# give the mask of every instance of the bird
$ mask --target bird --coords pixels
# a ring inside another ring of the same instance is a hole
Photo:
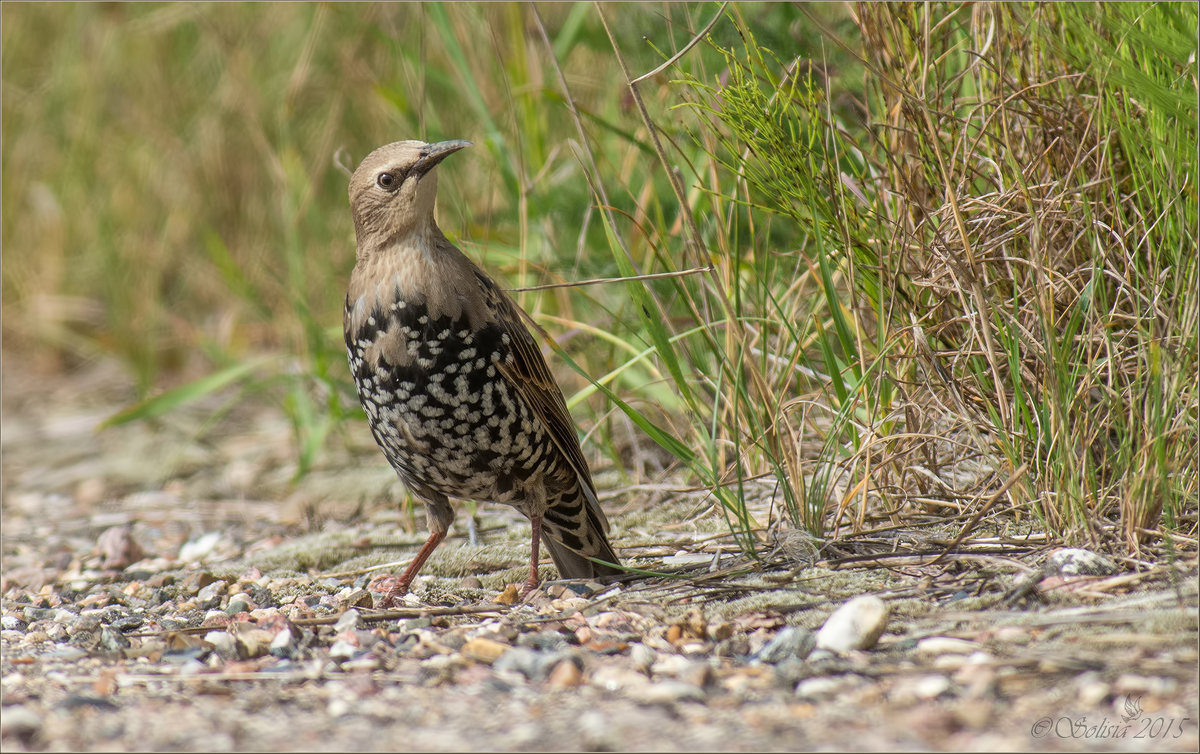
[[[538,587],[539,542],[544,543],[562,579],[605,579],[624,572],[608,538],[609,527],[563,396],[524,320],[529,316],[479,267],[446,238],[436,222],[437,166],[448,156],[472,145],[463,139],[429,143],[407,139],[382,146],[366,156],[350,178],[348,192],[356,239],[356,259],[345,298],[344,333],[350,370],[374,439],[409,492],[424,504],[430,536],[379,605],[392,607],[408,590],[421,567],[446,536],[455,514],[450,499],[509,504],[528,517],[532,527],[530,573],[521,593],[525,598]]]

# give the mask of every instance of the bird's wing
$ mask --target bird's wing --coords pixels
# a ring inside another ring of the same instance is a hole
[[[497,311],[499,325],[508,336],[513,356],[513,363],[499,365],[502,374],[518,392],[545,426],[555,445],[562,453],[580,480],[590,507],[594,510],[605,532],[608,530],[608,522],[598,502],[588,466],[582,452],[565,400],[524,320],[540,331],[540,327],[485,275],[477,273],[490,305]]]

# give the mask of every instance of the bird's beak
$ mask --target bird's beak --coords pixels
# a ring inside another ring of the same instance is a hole
[[[423,148],[419,159],[412,169],[417,175],[423,175],[433,168],[446,157],[455,152],[467,147],[472,146],[471,142],[464,140],[449,140],[427,145]]]

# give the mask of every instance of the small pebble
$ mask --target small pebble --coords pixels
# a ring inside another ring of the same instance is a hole
[[[28,741],[34,738],[43,729],[43,721],[41,716],[24,705],[17,704],[4,707],[3,713],[0,717],[0,736],[6,739],[13,738]]]
[[[224,659],[232,659],[237,653],[233,637],[226,631],[222,630],[220,631],[210,631],[204,635],[204,641],[212,645],[218,656]]]
[[[592,684],[608,691],[625,693],[632,689],[648,686],[649,682],[645,675],[630,669],[610,664],[600,664],[592,671],[591,678]]]
[[[728,639],[733,635],[735,628],[733,624],[728,622],[723,622],[709,626],[708,637],[715,642],[719,642]]]
[[[246,630],[239,630],[234,638],[238,659],[254,659],[268,654],[274,638],[271,632],[257,628]]]
[[[201,626],[206,627],[221,628],[227,626],[233,621],[233,617],[224,611],[218,609],[208,610],[202,621]]]
[[[855,650],[864,650],[872,648],[886,627],[890,611],[886,603],[875,595],[864,595],[852,599],[841,606],[828,618],[816,636],[816,647],[840,654]]]
[[[495,599],[496,603],[504,605],[512,605],[519,601],[519,593],[516,584],[508,584],[505,588]]]
[[[100,646],[104,651],[112,653],[117,653],[130,646],[130,641],[119,631],[107,626],[101,627]]]
[[[134,538],[129,527],[124,525],[110,527],[100,534],[94,551],[101,557],[101,567],[113,570],[120,570],[142,559],[145,555],[144,550]]]
[[[540,631],[522,634],[517,639],[518,646],[541,650],[558,650],[567,646],[569,642],[564,635],[556,631]]]
[[[944,654],[958,654],[967,655],[979,649],[979,645],[971,641],[948,637],[929,637],[919,641],[915,648],[918,653],[943,655]]]
[[[946,670],[952,670],[961,668],[970,665],[990,662],[993,658],[989,653],[979,650],[970,655],[954,654],[954,653],[939,655],[933,658],[931,665],[935,668]]]
[[[816,644],[816,637],[810,630],[800,627],[786,626],[777,633],[775,637],[760,650],[755,657],[758,661],[769,664],[776,664],[789,659],[795,659],[804,660],[812,651]]]
[[[549,653],[540,652],[526,647],[517,646],[501,653],[492,663],[493,668],[497,673],[512,672],[533,680],[540,679],[542,672],[545,658]]]
[[[351,608],[342,613],[335,624],[333,629],[336,634],[340,634],[346,631],[356,629],[360,623],[361,615],[358,610]]]
[[[495,662],[502,655],[511,649],[509,646],[490,639],[476,638],[465,643],[462,647],[461,651],[463,655],[471,659],[490,664]]]
[[[202,588],[197,593],[196,598],[202,609],[213,609],[219,607],[221,600],[226,588],[226,582],[219,580],[213,582]]]
[[[1049,573],[1064,576],[1105,576],[1117,573],[1118,568],[1112,561],[1102,555],[1080,548],[1063,548],[1052,553],[1047,560],[1044,570]]]
[[[554,665],[546,681],[548,686],[556,688],[567,688],[582,685],[583,681],[583,672],[577,664],[569,659],[563,659]]]
[[[634,688],[628,690],[629,697],[642,703],[653,704],[670,703],[684,701],[704,701],[706,696],[704,690],[696,685],[676,680],[666,680]]]
[[[635,668],[644,673],[650,674],[651,668],[657,660],[657,654],[654,650],[642,643],[634,643],[630,649],[630,657]]]
[[[269,646],[269,653],[274,656],[289,658],[294,657],[296,651],[295,640],[295,635],[290,627],[285,626],[272,640]]]
[[[863,682],[861,677],[850,675],[845,676],[823,677],[810,678],[800,682],[794,691],[798,697],[817,700],[831,698],[837,696],[860,686]]]
[[[901,704],[909,704],[915,701],[929,701],[950,690],[952,684],[948,678],[939,674],[930,674],[915,677],[903,678],[897,681],[888,694],[892,701]]]
[[[1094,671],[1089,671],[1079,676],[1075,681],[1077,692],[1077,699],[1082,706],[1089,707],[1097,706],[1106,700],[1111,692],[1111,686],[1102,680],[1100,674]]]
[[[7,630],[21,630],[27,627],[27,624],[15,615],[5,615],[0,618],[0,628]]]
[[[194,540],[188,541],[179,549],[178,560],[185,564],[202,560],[211,554],[215,549],[221,538],[220,532],[209,532]]]

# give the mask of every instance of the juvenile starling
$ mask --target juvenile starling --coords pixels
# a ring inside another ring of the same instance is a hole
[[[382,603],[387,606],[406,591],[422,565],[443,539],[454,517],[449,498],[510,504],[529,518],[532,525],[532,552],[525,594],[538,586],[539,541],[544,541],[562,578],[593,578],[621,572],[588,559],[620,563],[606,537],[608,528],[564,400],[514,301],[445,237],[434,220],[438,162],[471,143],[455,140],[431,144],[405,140],[378,148],[366,157],[350,179],[349,194],[358,250],[345,304],[344,331],[351,372],[375,439],[404,484],[425,506],[431,535]]]

